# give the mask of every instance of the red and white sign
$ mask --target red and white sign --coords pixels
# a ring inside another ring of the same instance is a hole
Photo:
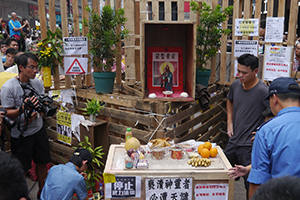
[[[227,200],[228,198],[228,184],[224,183],[225,184],[196,184],[194,190],[195,200]]]
[[[72,57],[65,57],[64,60],[65,71],[65,75],[76,75],[87,74],[87,72],[88,58]]]

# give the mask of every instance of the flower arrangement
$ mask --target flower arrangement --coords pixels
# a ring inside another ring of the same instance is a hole
[[[57,63],[53,61],[57,60],[62,66],[63,64],[63,59],[62,55],[64,52],[63,45],[62,47],[63,41],[59,37],[59,32],[58,28],[55,32],[51,32],[49,28],[47,32],[47,37],[39,42],[36,54],[37,55],[39,59],[38,63],[39,67],[40,70],[42,66],[43,67],[51,67],[54,73],[54,68],[57,64]]]

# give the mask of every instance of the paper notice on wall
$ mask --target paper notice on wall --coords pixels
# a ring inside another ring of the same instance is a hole
[[[112,183],[106,183],[105,186],[105,198],[140,198],[141,196],[141,177],[139,176],[115,176],[116,180],[116,182]]]
[[[290,75],[290,67],[291,51],[291,47],[275,46],[266,45],[265,48],[265,54],[263,72],[263,80],[269,81],[273,81],[275,78],[282,77],[289,77]]]
[[[267,17],[266,24],[265,38],[265,42],[280,43],[283,41],[284,22],[284,17]]]
[[[72,138],[71,123],[71,114],[66,112],[59,111],[56,115],[57,123],[57,139],[62,142],[66,144],[71,145]]]
[[[238,18],[240,19],[235,19],[235,25],[234,29],[235,31],[235,36],[241,36],[245,35],[252,36],[258,36],[259,30],[259,20],[258,18],[252,19],[248,19]]]
[[[254,54],[252,55],[257,56],[258,52],[258,41],[256,40],[235,40],[234,43],[234,57],[238,57],[244,54]]]
[[[228,198],[228,184],[196,184],[195,187],[194,192],[195,196],[195,200],[227,200]]]

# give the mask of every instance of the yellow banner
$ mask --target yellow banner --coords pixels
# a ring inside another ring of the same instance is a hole
[[[71,114],[69,113],[59,111],[59,113],[58,111],[56,116],[57,122],[57,124],[66,126],[71,127]]]

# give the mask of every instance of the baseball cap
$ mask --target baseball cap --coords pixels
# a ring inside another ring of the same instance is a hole
[[[300,93],[300,88],[298,84],[293,78],[287,77],[281,77],[277,78],[270,84],[269,89],[269,93],[267,97],[264,99],[269,99],[270,96],[274,94],[280,94],[292,92],[296,93]]]
[[[92,155],[87,149],[82,148],[78,148],[74,151],[73,155],[76,156],[80,156],[83,160],[87,160],[89,162],[87,162],[89,166],[88,165],[88,169],[93,170],[92,163],[93,156]]]

